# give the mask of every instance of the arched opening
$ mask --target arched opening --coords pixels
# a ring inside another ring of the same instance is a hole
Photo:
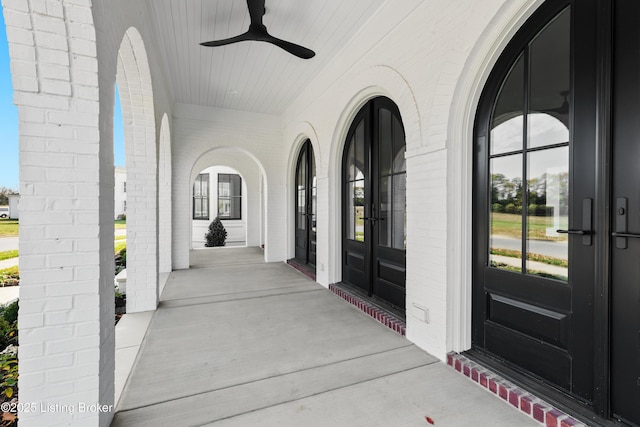
[[[195,163],[190,174],[189,203],[189,221],[190,249],[194,250],[204,248],[204,236],[210,223],[219,216],[228,233],[228,247],[241,246],[264,248],[264,237],[266,196],[265,185],[266,179],[262,166],[253,156],[241,149],[224,147],[220,147],[203,154]]]
[[[154,310],[159,302],[158,275],[158,154],[155,132],[155,120],[151,76],[144,43],[139,32],[133,27],[127,30],[123,38],[118,54],[116,81],[118,86],[124,126],[124,140],[127,181],[127,217],[127,271],[126,275],[127,301],[127,313]]]
[[[14,194],[18,194],[19,180],[18,112],[13,102],[13,92],[6,31],[0,30],[0,128],[3,134],[2,157],[0,164],[0,207],[4,208],[0,213],[0,220],[17,219],[19,215],[16,203],[11,203],[8,196]],[[4,19],[0,5],[0,28],[4,30]],[[13,236],[16,238],[15,245],[17,251],[17,236]]]
[[[158,189],[159,231],[159,262],[160,284],[159,294],[161,294],[166,281],[166,277],[172,270],[172,200],[171,196],[172,186],[172,171],[171,138],[168,114],[164,114],[162,118],[160,130],[159,147],[158,178],[159,185]]]
[[[249,209],[256,209],[249,205],[247,182],[237,170],[231,167],[222,166],[211,166],[199,172],[194,181],[192,196],[193,201],[192,206],[192,249],[199,249],[219,244],[207,240],[206,235],[213,220],[219,219],[226,233],[223,246],[230,247],[247,246],[248,218]]]
[[[389,98],[379,97],[371,100],[361,108],[352,123],[348,132],[342,158],[342,283],[367,297],[374,299],[403,316],[405,311],[406,287],[406,163],[405,159],[406,143],[404,129],[398,108]]]
[[[316,244],[317,222],[317,178],[315,157],[311,141],[307,139],[302,145],[298,154],[295,166],[294,183],[294,209],[293,213],[294,231],[294,258],[288,262],[296,266],[304,269],[314,275],[316,270]]]

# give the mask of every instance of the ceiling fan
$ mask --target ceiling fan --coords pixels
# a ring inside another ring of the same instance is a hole
[[[199,43],[205,47],[221,46],[243,41],[260,41],[270,43],[275,45],[294,55],[303,59],[309,59],[315,56],[315,52],[302,46],[271,36],[267,31],[266,27],[263,23],[263,16],[265,13],[265,0],[247,0],[247,4],[251,21],[248,31],[238,36],[225,39]]]

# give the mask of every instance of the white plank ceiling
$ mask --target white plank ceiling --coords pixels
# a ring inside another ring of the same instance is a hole
[[[266,0],[264,23],[273,36],[304,46],[315,51],[317,56],[308,60],[300,59],[273,45],[261,42],[243,42],[221,47],[201,47],[200,42],[227,38],[243,33],[248,29],[250,21],[246,0],[146,0],[156,24],[159,42],[175,102],[278,115],[282,113],[297,95],[332,59],[345,43],[352,38],[386,0]]]

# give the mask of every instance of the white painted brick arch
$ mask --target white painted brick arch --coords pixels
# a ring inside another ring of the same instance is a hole
[[[447,172],[450,193],[460,196],[448,198],[447,210],[449,219],[447,233],[451,248],[451,254],[447,262],[448,287],[447,292],[447,351],[463,352],[471,347],[471,315],[472,281],[471,273],[472,257],[472,183],[473,129],[478,101],[492,68],[505,47],[517,31],[541,4],[543,0],[537,0],[532,2],[508,2],[502,5],[494,17],[492,25],[487,26],[473,47],[462,68],[462,72],[456,83],[448,116],[447,147],[449,153]]]
[[[170,127],[168,115],[165,113],[162,118],[160,130],[159,145],[158,179],[159,185],[158,191],[159,227],[159,273],[167,273],[172,271],[172,235],[171,231],[172,223],[171,219],[172,205],[171,186],[172,188],[171,141]]]
[[[316,183],[318,180],[318,176],[326,176],[326,166],[321,163],[322,157],[320,151],[319,139],[312,124],[308,122],[300,122],[295,130],[298,134],[290,151],[287,163],[287,183],[291,191],[287,191],[287,206],[286,210],[287,236],[286,241],[287,247],[286,258],[290,259],[295,257],[295,188],[296,170],[298,158],[303,145],[308,140],[310,140],[314,156],[316,171]],[[317,191],[317,209],[320,210],[320,195]],[[326,228],[317,228],[317,232],[321,234],[326,233]],[[317,215],[316,223],[322,219]]]
[[[158,171],[155,121],[152,82],[145,45],[140,34],[135,28],[131,26],[125,33],[118,53],[117,72],[116,78],[120,92],[124,127],[125,149],[127,176],[127,313],[155,310],[159,301],[158,274]]]
[[[358,112],[369,100],[378,96],[384,96],[395,102],[399,109],[405,132],[407,147],[407,155],[411,152],[420,148],[422,144],[422,128],[418,106],[414,93],[407,80],[396,70],[388,66],[377,65],[369,68],[358,76],[358,86],[362,89],[351,91],[352,97],[343,101],[345,106],[336,120],[336,124],[333,131],[327,164],[327,179],[323,183],[326,187],[322,193],[318,188],[319,198],[321,193],[327,194],[324,206],[325,206],[327,218],[328,242],[318,238],[318,248],[328,248],[327,252],[318,255],[320,259],[326,259],[329,266],[327,277],[327,284],[339,282],[341,278],[342,253],[341,224],[341,214],[342,156],[348,130]],[[407,163],[407,225],[411,219],[411,205],[412,201],[408,196],[413,184],[410,163]],[[407,241],[407,253],[411,247],[411,238],[408,232]],[[411,267],[408,261],[407,270]]]
[[[263,217],[265,213],[260,209],[263,204],[263,195],[261,191],[261,183],[264,178],[263,168],[253,158],[248,155],[244,151],[232,148],[224,147],[211,150],[200,157],[192,169],[190,182],[191,196],[193,195],[192,190],[195,179],[200,172],[205,169],[212,166],[225,166],[236,170],[242,178],[243,183],[243,187],[246,187],[246,194],[243,194],[243,206],[242,210],[244,215],[243,220],[246,224],[246,246],[260,246],[263,242],[261,239],[262,231]],[[215,218],[215,214],[211,214],[211,219]],[[191,234],[191,241],[195,239]],[[194,229],[190,228],[190,232]]]
[[[245,153],[249,162],[251,158],[261,168],[264,183],[262,192],[266,207],[264,215],[265,221],[264,229],[265,261],[283,261],[285,257],[285,218],[286,194],[285,189],[286,165],[281,152],[282,138],[279,118],[261,114],[240,112],[179,104],[174,108],[173,131],[173,140],[180,143],[173,152],[173,243],[174,247],[173,265],[175,269],[189,268],[190,231],[192,216],[192,201],[190,197],[192,189],[194,167],[200,158],[212,150],[230,147]]]
[[[98,65],[96,39],[90,0],[30,1],[3,0],[3,8],[10,48],[14,98],[19,112],[21,217],[20,250],[21,277],[19,326],[20,340],[20,402],[48,402],[78,406],[78,402],[113,404],[114,329],[113,282],[113,242],[113,157],[106,163],[99,158],[101,147]],[[41,412],[20,411],[20,426],[71,425],[109,425],[113,413]]]
[[[193,197],[193,184],[198,174],[203,170],[211,166],[226,166],[234,169],[240,174],[247,189],[246,200],[248,208],[246,222],[247,226],[246,235],[246,246],[258,246],[262,244],[260,237],[262,233],[263,216],[267,213],[261,211],[262,202],[263,196],[266,200],[266,194],[263,195],[261,191],[261,182],[266,182],[266,178],[262,164],[250,153],[244,150],[233,147],[216,147],[202,155],[196,162],[191,170],[190,179],[190,197]],[[193,241],[193,235],[189,238]]]

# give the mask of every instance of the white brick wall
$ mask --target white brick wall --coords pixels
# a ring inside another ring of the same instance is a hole
[[[523,20],[540,2],[523,0],[514,1],[494,0],[483,2],[438,0],[427,2],[388,2],[307,88],[284,114],[284,138],[292,160],[302,138],[309,137],[316,143],[314,149],[319,165],[318,256],[318,281],[324,285],[341,280],[340,215],[340,159],[346,131],[359,107],[374,96],[386,95],[398,104],[407,135],[407,225],[408,229],[407,258],[407,337],[443,360],[447,351],[468,348],[470,276],[458,273],[470,267],[467,256],[470,227],[466,227],[463,235],[451,229],[469,223],[470,213],[457,211],[471,196],[469,183],[471,142],[468,136],[472,128],[477,93],[482,89],[482,76],[499,53],[499,49]],[[429,309],[431,317],[428,324],[417,317],[413,303]],[[293,231],[289,226],[286,241],[288,254],[293,248]],[[458,178],[462,168],[467,172],[465,186]],[[292,208],[294,199],[288,198],[287,214]],[[456,159],[450,159],[449,150],[455,151]],[[290,174],[287,185],[294,185]],[[455,113],[462,105],[464,112]]]

